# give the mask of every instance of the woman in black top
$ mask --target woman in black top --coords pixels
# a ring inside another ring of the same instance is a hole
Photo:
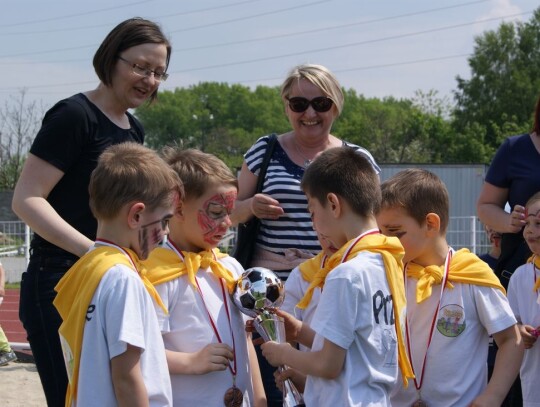
[[[95,54],[93,64],[100,81],[96,89],[75,95],[59,102],[46,113],[41,128],[34,141],[15,189],[12,206],[15,213],[33,229],[34,235],[31,245],[30,263],[21,281],[20,318],[24,325],[49,406],[63,406],[68,382],[58,334],[61,319],[52,303],[56,294],[54,287],[70,266],[91,247],[95,238],[97,225],[89,207],[88,183],[99,156],[109,146],[127,141],[144,142],[144,131],[140,123],[127,110],[156,99],[159,84],[167,78],[166,72],[171,54],[171,45],[157,24],[147,20],[135,18],[122,22],[109,33]]]

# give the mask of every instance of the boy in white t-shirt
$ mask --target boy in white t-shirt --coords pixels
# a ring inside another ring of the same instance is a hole
[[[540,193],[535,193],[526,204],[526,215],[523,235],[533,255],[526,264],[517,268],[510,280],[508,287],[508,298],[518,324],[525,348],[524,358],[520,370],[521,384],[524,407],[540,407],[540,346],[537,339],[540,334],[540,202]]]
[[[328,260],[326,266],[316,272],[310,285],[298,307],[309,307],[314,289],[323,289],[311,324],[299,321],[286,312],[279,312],[286,320],[287,340],[299,342],[312,351],[300,351],[285,343],[268,342],[262,345],[263,354],[273,366],[286,365],[307,375],[304,399],[307,406],[357,406],[366,405],[389,406],[389,392],[398,379],[398,364],[402,369],[404,377],[412,377],[404,346],[401,318],[405,307],[402,270],[403,248],[397,239],[379,234],[374,215],[380,203],[380,189],[377,175],[366,157],[348,148],[335,148],[324,151],[306,170],[301,185],[308,199],[308,208],[312,216],[314,229],[323,237],[340,249]]]
[[[164,151],[165,159],[183,181],[186,199],[178,204],[170,221],[170,232],[167,243],[153,251],[145,263],[149,278],[156,287],[169,314],[157,307],[158,316],[165,346],[173,390],[174,406],[202,405],[209,406],[229,405],[262,406],[266,403],[253,343],[245,330],[245,323],[243,315],[229,297],[237,279],[244,271],[241,265],[233,258],[220,252],[217,248],[231,224],[229,217],[237,195],[237,180],[227,166],[218,157],[192,149],[183,150],[169,148]],[[229,404],[235,399],[241,404]]]
[[[409,169],[400,172],[382,183],[382,205],[376,219],[383,234],[398,237],[405,248],[405,286],[407,298],[406,326],[407,330],[407,347],[415,375],[414,385],[406,388],[397,385],[391,397],[392,405],[397,407],[424,406],[499,406],[517,375],[523,352],[523,348],[515,320],[505,295],[504,289],[488,265],[466,249],[455,251],[448,246],[445,235],[449,217],[449,197],[444,183],[433,173],[420,169]],[[490,334],[492,334],[499,348],[492,377],[487,388],[487,354]]]
[[[160,242],[168,232],[167,223],[173,212],[174,204],[182,194],[182,185],[178,177],[155,152],[137,143],[126,143],[113,146],[103,152],[91,177],[89,188],[91,209],[98,222],[97,238],[94,246],[72,266],[56,286],[57,295],[54,302],[63,320],[59,332],[69,380],[65,406],[170,406],[172,402],[171,385],[167,369],[165,352],[152,300],[161,303],[156,291],[145,276],[140,263]]]

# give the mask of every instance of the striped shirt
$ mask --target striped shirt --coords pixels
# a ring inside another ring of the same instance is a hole
[[[261,223],[257,243],[261,248],[275,253],[282,254],[286,248],[293,248],[316,254],[321,250],[316,234],[313,228],[306,197],[300,186],[305,169],[292,161],[278,142],[276,142],[263,184],[262,193],[266,194],[277,200],[284,211],[284,215],[276,219],[261,219]],[[263,136],[243,155],[248,168],[253,174],[258,176],[270,136]],[[371,155],[367,150],[353,144],[343,142],[343,145],[355,148],[367,157],[378,174],[380,169]]]

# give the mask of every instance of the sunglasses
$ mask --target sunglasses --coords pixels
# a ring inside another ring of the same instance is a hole
[[[330,98],[326,97],[317,97],[311,100],[309,100],[303,97],[293,97],[287,99],[289,106],[292,111],[297,113],[301,113],[307,110],[310,104],[316,112],[326,112],[330,110],[333,106],[333,102]]]

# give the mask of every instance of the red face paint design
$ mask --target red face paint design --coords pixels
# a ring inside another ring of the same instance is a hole
[[[204,241],[214,246],[223,238],[231,224],[229,216],[232,211],[237,195],[237,191],[229,191],[231,192],[216,194],[203,203],[203,207],[198,212],[198,222],[204,237]]]
[[[169,218],[170,220],[171,215],[166,216],[166,217],[142,226],[139,232],[139,243],[140,253],[137,254],[141,260],[147,259],[150,252],[161,243],[165,235],[164,231],[167,229]]]

